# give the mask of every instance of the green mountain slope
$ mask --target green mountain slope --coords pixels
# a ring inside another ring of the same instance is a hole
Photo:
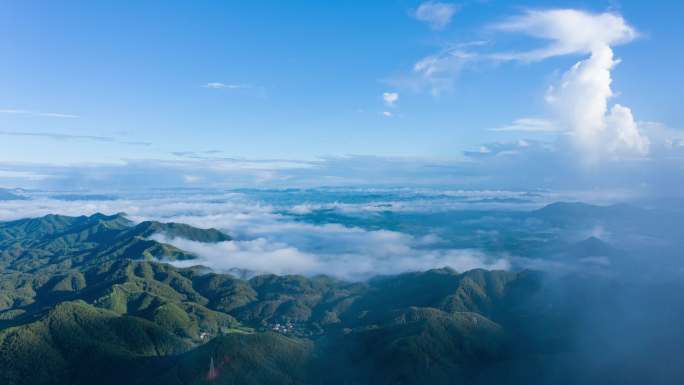
[[[188,349],[189,344],[169,333],[153,323],[136,317],[122,317],[115,313],[94,307],[81,302],[65,302],[58,305],[40,320],[29,324],[0,331],[0,382],[4,384],[116,383],[123,378],[138,370],[144,370],[144,357],[168,355],[176,354]]]
[[[230,384],[403,384],[467,382],[509,362],[525,362],[526,358],[557,354],[565,349],[573,325],[563,322],[562,300],[538,296],[545,285],[540,273],[474,270],[461,273],[448,268],[376,278],[359,284],[323,277],[261,275],[247,280],[198,267],[178,268],[162,261],[195,258],[189,253],[150,238],[154,234],[203,242],[227,242],[231,238],[217,230],[154,222],[132,223],[120,214],[109,216],[98,214],[88,217],[52,216],[0,223],[0,379],[3,384],[55,383],[62,384],[125,383],[189,384],[206,382],[210,373],[212,382]],[[208,373],[212,360],[215,371]]]

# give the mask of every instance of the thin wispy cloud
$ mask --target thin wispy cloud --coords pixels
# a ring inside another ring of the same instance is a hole
[[[216,150],[209,150],[207,151],[177,151],[170,153],[176,157],[200,161],[207,161],[212,163],[211,168],[223,170],[237,169],[244,170],[267,170],[288,169],[307,168],[314,167],[317,161],[309,161],[286,159],[245,159],[233,158],[225,156],[218,156],[216,155],[224,152]]]
[[[230,90],[245,89],[249,89],[254,88],[254,86],[247,84],[230,84],[219,82],[210,82],[203,85],[202,86],[203,88],[216,89],[226,89]]]
[[[49,112],[42,112],[29,110],[17,109],[0,109],[0,114],[22,115],[43,117],[62,118],[72,119],[79,118],[80,116],[72,114],[59,113]]]
[[[448,3],[444,3],[433,1],[430,1],[420,4],[413,14],[416,19],[429,25],[431,28],[436,30],[443,29],[451,23],[452,19],[459,9],[459,5]]]
[[[537,61],[556,56],[572,54],[586,54],[594,52],[601,47],[628,43],[636,38],[638,34],[636,30],[626,22],[622,16],[611,13],[603,13],[597,14],[571,9],[556,9],[552,10],[529,11],[521,15],[512,17],[491,25],[489,28],[496,32],[513,33],[519,33],[550,42],[540,48],[524,51],[503,52],[490,55],[493,59],[506,60]]]
[[[4,169],[0,169],[0,181],[41,181],[46,179],[51,176],[45,174],[41,174],[37,172],[29,171],[20,171]]]
[[[460,45],[449,46],[434,54],[425,57],[419,60],[414,64],[411,72],[406,75],[392,78],[385,81],[392,86],[411,90],[417,92],[429,91],[434,96],[438,96],[443,93],[453,89],[456,79],[464,69],[481,59],[480,55],[475,52],[467,50],[465,46]]]
[[[118,143],[135,146],[151,146],[152,144],[152,142],[142,141],[125,141],[117,140]]]
[[[106,136],[86,135],[66,134],[62,133],[40,132],[10,131],[0,131],[0,135],[6,136],[25,137],[33,137],[44,138],[61,141],[72,140],[82,140],[98,142],[113,143],[119,143],[128,145],[147,146],[151,145],[151,143],[142,141],[123,141],[117,138]]]
[[[558,132],[562,130],[553,122],[549,120],[540,118],[520,118],[507,125],[490,129],[490,131],[499,132]]]

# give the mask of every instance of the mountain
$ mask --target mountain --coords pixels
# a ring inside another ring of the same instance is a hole
[[[208,343],[181,355],[172,358],[172,362],[160,370],[152,371],[138,383],[168,385],[217,383],[215,384],[244,384],[259,385],[282,384],[303,384],[311,381],[310,375],[314,358],[314,344],[308,340],[291,338],[275,333],[266,332],[250,334],[235,333],[218,337]],[[212,363],[214,370],[210,370]]]
[[[391,370],[390,357],[397,357],[405,363],[406,373],[394,378],[414,383],[424,374],[439,382],[450,376],[464,375],[473,362],[495,362],[512,353],[510,336],[526,333],[518,319],[529,311],[515,312],[521,304],[521,293],[538,290],[539,280],[535,274],[477,270],[461,273],[448,269],[383,277],[359,283],[341,281],[325,276],[314,277],[263,275],[246,280],[231,275],[209,272],[203,267],[177,268],[161,261],[192,259],[194,255],[150,238],[157,233],[169,238],[180,237],[198,242],[229,242],[230,236],[214,229],[201,229],[182,224],[152,222],[132,223],[123,214],[97,215],[73,217],[55,215],[0,223],[0,370],[6,384],[33,383],[93,383],[96,373],[106,373],[111,382],[189,383],[205,381],[209,362],[214,361],[218,383],[319,383],[321,371],[336,373],[335,383],[350,379],[383,383],[378,376]],[[430,350],[430,369],[410,364],[426,349]]]
[[[153,323],[136,317],[121,316],[116,313],[88,305],[80,301],[59,303],[38,321],[18,327],[12,327],[0,331],[0,381],[4,384],[33,384],[102,383],[117,384],[137,370],[143,370],[146,357],[177,354],[189,348],[189,344]]]
[[[652,212],[627,204],[617,204],[606,206],[593,205],[579,202],[554,202],[530,213],[531,216],[558,223],[563,223],[594,220],[609,221],[628,221],[635,220],[640,221],[654,216]]]
[[[589,316],[614,314],[616,301],[608,294],[598,297],[594,293],[619,293],[620,286],[581,278],[555,277],[532,271],[489,271],[478,269],[462,272],[446,268],[374,278],[364,282],[347,282],[325,276],[262,275],[247,279],[211,271],[201,266],[179,268],[167,263],[179,259],[192,260],[196,256],[155,239],[180,237],[199,242],[229,242],[230,236],[215,229],[203,229],[181,224],[153,222],[133,223],[122,214],[97,215],[73,217],[55,215],[0,223],[0,383],[5,384],[275,384],[467,384],[566,383],[557,379],[568,378],[586,358],[574,350]],[[573,247],[589,254],[604,253],[607,246],[598,239],[589,239]]]
[[[169,238],[183,238],[189,240],[198,242],[211,243],[227,241],[231,240],[230,236],[215,229],[199,229],[185,224],[175,223],[162,223],[154,221],[145,221],[134,227],[128,236],[148,237],[155,234],[161,234]]]
[[[625,254],[624,253],[597,237],[591,236],[591,237],[576,243],[570,245],[563,250],[563,254],[573,258],[581,259],[603,257],[607,258],[618,257]]]

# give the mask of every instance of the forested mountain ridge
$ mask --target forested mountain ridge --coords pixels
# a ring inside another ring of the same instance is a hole
[[[185,225],[154,222],[131,223],[123,214],[109,216],[98,214],[87,217],[48,216],[0,223],[0,384],[105,384],[132,383],[197,384],[209,381],[222,384],[348,384],[490,383],[535,383],[536,378],[530,366],[553,361],[570,351],[577,325],[573,314],[583,306],[581,296],[570,300],[549,290],[548,279],[542,273],[475,270],[460,273],[448,268],[380,277],[364,282],[345,282],[326,276],[262,275],[246,280],[200,267],[179,268],[165,262],[196,257],[192,254],[150,238],[154,234],[206,242],[229,242],[230,236],[213,229],[200,229]]]

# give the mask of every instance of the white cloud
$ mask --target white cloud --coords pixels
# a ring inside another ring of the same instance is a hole
[[[200,264],[211,268],[215,270],[227,272],[233,269],[241,269],[259,273],[288,274],[310,274],[318,272],[322,269],[319,262],[315,256],[302,252],[296,248],[283,243],[273,243],[264,238],[242,241],[231,241],[212,244],[191,241],[183,239],[167,239],[160,234],[151,238],[164,243],[168,243],[199,256],[199,260],[177,261],[169,263],[181,267],[186,267]]]
[[[638,122],[638,127],[646,134],[649,139],[651,147],[661,153],[673,155],[679,151],[684,150],[684,130],[677,130],[657,122],[643,121]]]
[[[550,57],[569,54],[592,53],[604,47],[630,42],[637,37],[637,32],[619,15],[608,13],[595,14],[571,9],[557,9],[555,10],[529,11],[520,16],[514,17],[493,25],[492,28],[497,31],[522,33],[536,38],[552,41],[547,46],[534,50],[521,52],[501,53],[491,56],[503,60],[516,60],[531,61],[542,60]]]
[[[270,228],[274,233],[253,239],[229,241],[215,244],[209,244],[179,239],[168,239],[159,234],[153,238],[198,255],[198,260],[171,262],[178,266],[204,265],[219,271],[229,271],[233,269],[248,270],[259,273],[298,274],[312,275],[325,274],[344,279],[355,280],[365,279],[380,274],[396,274],[409,271],[420,271],[448,266],[459,271],[464,271],[476,268],[499,269],[508,269],[510,265],[505,258],[491,257],[476,249],[433,249],[424,247],[426,243],[434,242],[434,237],[417,238],[401,233],[383,230],[369,231],[337,225],[316,226],[305,224],[284,224]],[[289,242],[277,241],[288,238]]]
[[[15,109],[0,109],[0,113],[5,114],[20,115],[24,115],[44,117],[65,118],[79,118],[79,115],[59,113],[49,112],[43,112],[27,110]]]
[[[588,157],[588,161],[595,161],[604,156],[633,155],[643,156],[649,153],[649,139],[641,134],[629,108],[616,104],[609,110],[608,103],[613,94],[611,87],[611,70],[617,62],[613,58],[613,51],[609,45],[597,45],[589,58],[578,62],[564,74],[559,84],[548,89],[546,99],[561,122],[572,134],[575,143]]]
[[[233,241],[214,244],[205,244],[179,239],[169,240],[159,239],[198,255],[200,260],[180,262],[185,265],[199,263],[224,272],[234,268],[282,274],[327,274],[346,279],[362,279],[379,274],[392,274],[448,266],[460,271],[476,268],[505,269],[509,267],[505,256],[490,256],[478,250],[441,248],[442,240],[433,235],[419,237],[395,231],[383,230],[368,230],[336,224],[316,225],[293,220],[289,217],[278,214],[279,208],[251,201],[241,194],[228,196],[228,202],[208,204],[196,199],[190,201],[182,199],[154,205],[155,209],[141,206],[142,213],[157,215],[165,213],[163,220],[182,222],[201,227],[213,227],[222,229],[234,237]],[[295,212],[302,209],[296,205],[289,205]],[[460,198],[466,192],[454,192]],[[488,193],[471,193],[479,196]],[[205,200],[217,201],[216,197]],[[504,194],[491,192],[495,195]]]
[[[4,170],[0,169],[0,180],[4,180],[13,181],[11,180],[20,181],[42,181],[51,177],[49,175],[41,174],[35,172],[29,171],[24,171]]]
[[[560,55],[592,53],[604,47],[627,43],[639,35],[621,16],[610,13],[595,14],[569,9],[556,9],[558,10],[529,11],[520,16],[510,18],[499,23],[491,25],[490,29],[496,32],[519,33],[550,42],[539,48],[527,51],[497,52],[483,52],[483,47],[488,45],[488,41],[478,41],[450,45],[435,54],[424,57],[414,64],[412,76],[404,79],[395,79],[389,83],[418,90],[428,88],[434,96],[452,88],[456,78],[466,66],[474,63],[512,61],[534,62]]]
[[[0,135],[5,136],[24,137],[45,138],[59,141],[80,140],[109,143],[117,143],[136,146],[150,146],[151,142],[137,141],[128,141],[119,139],[114,137],[91,135],[83,135],[63,133],[47,132],[37,132],[15,131],[0,131]]]
[[[412,76],[407,79],[401,79],[392,83],[401,86],[407,86],[416,90],[429,89],[433,96],[438,96],[443,92],[452,89],[454,80],[467,64],[472,62],[480,58],[478,54],[464,50],[461,46],[455,47],[450,47],[436,54],[425,57],[414,64]]]
[[[384,92],[382,96],[384,102],[386,106],[391,107],[395,107],[396,103],[397,102],[399,98],[399,94],[395,92]]]
[[[465,152],[469,157],[483,159],[487,158],[515,156],[535,152],[551,153],[555,152],[555,148],[547,143],[539,141],[535,141],[520,139],[512,141],[507,141],[491,143],[480,147],[475,151]]]
[[[201,182],[203,178],[195,175],[183,175],[183,179],[185,182],[190,184],[195,183]]]
[[[383,116],[387,117],[391,117],[394,115],[391,112],[387,111],[383,111],[382,114]]]
[[[418,20],[427,23],[432,29],[443,29],[449,24],[458,10],[458,6],[454,4],[437,2],[435,1],[430,1],[420,4],[414,13],[414,17]]]
[[[492,26],[494,30],[512,33],[521,33],[535,38],[551,41],[546,46],[528,51],[500,53],[489,55],[490,59],[501,60],[537,61],[556,56],[572,54],[590,54],[589,58],[578,62],[562,76],[559,84],[549,87],[545,98],[557,117],[562,128],[571,134],[575,145],[583,152],[584,159],[592,163],[605,157],[628,156],[646,156],[649,151],[649,139],[641,134],[629,108],[617,104],[609,108],[609,99],[613,96],[611,70],[620,61],[614,60],[612,46],[632,41],[639,34],[620,15],[609,13],[596,14],[570,9],[530,11]]]
[[[610,86],[612,81],[610,72],[614,64],[612,51],[609,47],[605,46],[591,55],[589,59],[578,62],[563,75],[558,85],[549,87],[546,96],[547,103],[552,106],[562,122],[570,129],[579,141],[591,146],[596,143],[605,126],[604,118],[607,111],[608,100],[613,94]]]
[[[560,129],[555,123],[546,119],[538,118],[520,118],[509,124],[501,127],[490,129],[490,131],[501,132],[558,132]]]
[[[201,87],[213,89],[243,89],[252,88],[252,86],[251,85],[241,84],[227,84],[219,82],[210,82],[206,84]]]
[[[612,140],[609,144],[609,150],[614,153],[620,153],[624,151],[628,153],[636,153],[641,155],[645,155],[649,153],[650,142],[649,138],[641,134],[639,129],[630,109],[619,104],[615,104],[611,109],[610,113],[606,117],[606,121],[607,127],[613,131],[611,134]]]

